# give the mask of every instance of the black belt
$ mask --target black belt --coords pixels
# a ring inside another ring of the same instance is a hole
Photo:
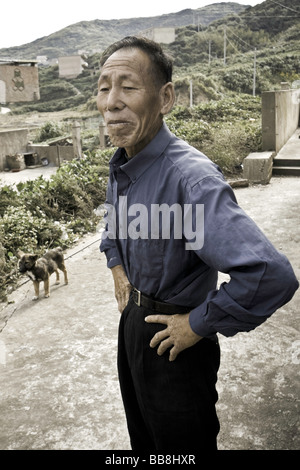
[[[155,311],[159,313],[166,314],[182,314],[187,313],[193,308],[188,308],[183,306],[175,305],[155,300],[146,295],[141,293],[140,291],[133,287],[132,293],[135,304]]]

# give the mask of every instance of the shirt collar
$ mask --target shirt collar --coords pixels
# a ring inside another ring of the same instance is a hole
[[[149,144],[135,156],[128,160],[126,158],[124,149],[119,148],[112,158],[110,163],[114,169],[121,168],[131,180],[133,183],[157,160],[162,154],[168,145],[173,135],[164,122],[159,131]]]

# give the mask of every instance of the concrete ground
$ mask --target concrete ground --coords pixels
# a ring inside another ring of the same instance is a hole
[[[55,286],[53,276],[50,298],[32,302],[33,284],[24,277],[24,283],[10,295],[8,304],[0,304],[0,450],[90,450],[130,450],[124,414],[119,391],[116,364],[117,333],[119,317],[113,291],[112,279],[104,257],[99,251],[99,233],[87,237],[76,246],[66,252],[66,264],[69,275],[69,285]],[[219,450],[299,450],[299,384],[300,350],[299,323],[300,289],[290,303],[279,310],[264,324],[252,332],[240,334],[232,338],[219,337],[222,351],[222,359],[218,381],[219,401],[217,406],[221,427],[219,442]],[[300,279],[300,214],[300,179],[296,177],[273,177],[269,185],[234,189],[238,202],[256,222],[280,251],[287,255]],[[227,278],[220,275],[220,282]]]
[[[19,183],[24,182],[38,178],[40,175],[47,179],[56,173],[58,167],[50,165],[46,166],[41,166],[29,169],[28,168],[24,170],[14,172],[10,171],[6,172],[0,172],[0,187],[6,185],[14,185]]]

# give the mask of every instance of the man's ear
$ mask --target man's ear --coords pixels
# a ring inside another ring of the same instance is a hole
[[[168,114],[171,110],[174,104],[175,100],[175,93],[174,86],[172,82],[169,82],[162,86],[160,90],[161,102],[162,103],[161,110],[161,114],[164,115]]]

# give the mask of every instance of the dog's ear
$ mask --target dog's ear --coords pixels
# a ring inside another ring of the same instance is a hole
[[[17,251],[17,256],[19,259],[23,256],[24,256],[25,253],[20,250]]]
[[[34,262],[36,262],[37,258],[38,260],[38,255],[30,255],[30,259]]]

